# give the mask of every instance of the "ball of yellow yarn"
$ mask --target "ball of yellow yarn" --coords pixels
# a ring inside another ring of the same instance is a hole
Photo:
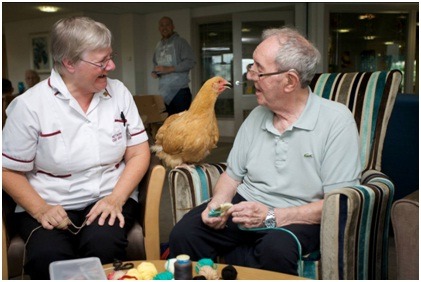
[[[218,280],[219,278],[216,270],[211,267],[212,266],[206,265],[201,267],[198,274],[201,275],[202,275],[208,280]]]
[[[135,268],[131,268],[133,269],[129,269],[126,274],[127,276],[131,276],[136,277],[136,280],[142,280],[142,277],[138,270]]]
[[[141,280],[152,280],[158,273],[158,272],[154,264],[150,262],[143,262],[138,265],[137,270],[140,274],[141,278]]]

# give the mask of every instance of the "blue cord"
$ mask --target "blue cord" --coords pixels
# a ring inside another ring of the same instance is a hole
[[[266,227],[262,228],[245,228],[239,225],[239,229],[246,231],[263,231],[274,230],[278,230],[286,232],[292,236],[296,242],[298,247],[298,256],[299,254],[298,263],[298,269],[297,269],[299,277],[303,277],[303,269],[302,252],[302,248],[300,243],[298,239],[295,234],[291,231],[281,227],[267,228]]]

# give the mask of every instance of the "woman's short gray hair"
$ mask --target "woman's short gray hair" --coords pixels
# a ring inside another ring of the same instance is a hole
[[[307,87],[310,83],[316,72],[317,65],[320,61],[321,54],[316,47],[296,30],[289,27],[282,27],[284,28],[270,29],[263,30],[262,39],[264,40],[275,35],[278,39],[279,47],[275,61],[279,70],[284,70],[295,69],[300,78],[300,83],[302,88]]]
[[[68,59],[72,62],[77,62],[81,57],[84,52],[111,47],[112,37],[110,30],[105,25],[87,17],[69,17],[57,21],[54,25],[51,32],[51,51],[54,64],[54,69],[61,74],[63,66],[62,63],[63,59]]]

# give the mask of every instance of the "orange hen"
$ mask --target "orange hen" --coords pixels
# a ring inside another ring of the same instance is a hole
[[[205,82],[194,99],[189,109],[183,112],[169,116],[164,123],[159,129],[155,137],[155,144],[151,147],[151,151],[155,153],[163,162],[165,166],[173,168],[182,164],[198,163],[205,158],[216,145],[219,139],[219,131],[214,109],[215,104],[218,97],[225,89],[231,88],[231,84],[221,77],[213,77]]]

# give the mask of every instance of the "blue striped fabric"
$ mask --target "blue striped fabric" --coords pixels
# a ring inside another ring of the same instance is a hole
[[[200,185],[199,190],[200,188],[201,202],[202,202],[210,198],[209,189],[207,181],[205,172],[204,172],[202,167],[196,166],[195,165],[195,169],[200,179]]]
[[[323,279],[388,279],[388,239],[391,203],[393,198],[394,186],[387,176],[381,173],[381,164],[383,145],[388,123],[401,80],[402,75],[398,70],[387,71],[344,73],[330,73],[316,74],[310,85],[316,95],[346,104],[354,115],[360,135],[361,160],[364,173],[361,184],[354,187],[347,187],[335,190],[325,196],[322,219],[321,240],[321,266]]]
[[[212,191],[220,175],[226,168],[226,163],[218,163],[214,164],[206,164],[182,166],[172,169],[169,173],[169,184],[171,199],[173,219],[174,224],[180,220],[184,214],[186,214],[189,210],[212,197]]]
[[[402,75],[399,71],[394,70],[389,72],[383,71],[359,73],[330,73],[316,74],[310,85],[314,93],[324,98],[340,102],[346,105],[353,113],[356,120],[360,135],[361,153],[362,164],[364,169],[375,169],[381,171],[381,154],[387,127],[387,123],[390,117]]]

